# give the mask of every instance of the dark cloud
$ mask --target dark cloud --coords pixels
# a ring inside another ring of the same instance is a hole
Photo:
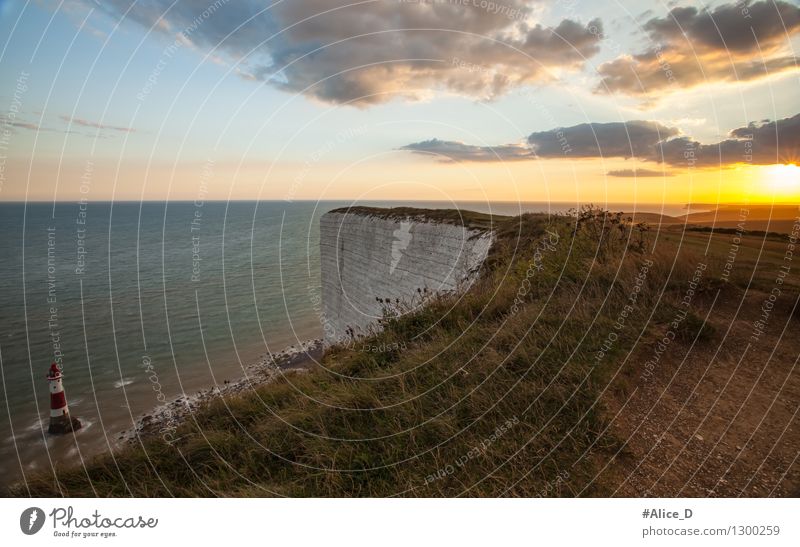
[[[800,8],[782,1],[764,0],[756,3],[738,2],[717,6],[713,11],[699,10],[695,7],[679,7],[672,9],[666,17],[650,19],[643,27],[654,41],[662,43],[673,43],[688,42],[697,49],[750,54],[759,50],[768,51],[785,41],[788,33],[796,32],[800,24]]]
[[[674,173],[667,171],[662,171],[640,168],[635,169],[629,169],[611,170],[606,173],[607,176],[623,178],[638,178],[661,177],[669,177],[674,176]]]
[[[406,150],[414,153],[430,155],[441,161],[449,162],[458,161],[468,161],[487,162],[528,160],[533,158],[530,147],[512,144],[491,147],[470,145],[455,141],[447,141],[435,139],[428,140],[403,146],[399,150]]]
[[[653,44],[650,48],[635,55],[624,55],[601,65],[598,70],[602,78],[597,92],[618,92],[635,95],[657,94],[670,87],[686,88],[709,82],[752,80],[798,68],[798,61],[787,41],[800,30],[800,7],[781,1],[764,0],[754,3],[747,1],[720,5],[712,10],[700,10],[694,7],[675,7],[665,17],[649,19],[643,26]]]
[[[629,121],[631,122],[588,123],[546,131],[532,133],[528,138],[528,142],[539,157],[632,157],[642,157],[653,156],[657,143],[678,134],[678,130],[652,121]]]
[[[116,20],[121,19],[134,22],[163,34],[172,39],[179,39],[195,45],[210,48],[217,47],[237,58],[242,57],[266,40],[276,40],[275,34],[282,30],[273,18],[270,3],[253,0],[103,0],[99,2],[92,0],[77,0],[90,7],[101,10]]]
[[[421,98],[432,90],[445,90],[487,100],[525,83],[546,81],[553,78],[549,69],[579,69],[587,58],[598,53],[604,30],[599,19],[583,24],[565,19],[553,28],[528,23],[532,3],[526,0],[505,0],[485,9],[470,2],[435,1],[431,2],[324,0],[292,0],[272,5],[254,0],[179,0],[172,6],[173,0],[105,0],[102,9],[115,18],[125,17],[165,34],[207,48],[215,48],[243,62],[242,73],[245,77],[259,79],[290,92],[299,92],[324,101],[360,105],[384,102],[396,97]]]
[[[800,161],[800,113],[795,116],[774,121],[762,121],[732,130],[727,138],[716,144],[703,144],[687,137],[683,137],[667,141],[660,146],[661,157],[655,160],[677,166],[686,166],[690,165],[704,167],[728,165],[738,163],[750,163],[756,165],[796,162]]]
[[[704,144],[679,133],[679,129],[651,121],[638,121],[585,124],[533,133],[527,139],[528,145],[476,146],[457,142],[434,139],[404,146],[401,150],[438,155],[450,161],[517,161],[541,158],[630,158],[678,167],[724,167],[738,163],[763,165],[800,162],[800,113],[792,117],[774,121],[762,121],[732,130],[726,139],[714,144]],[[609,171],[608,176],[627,177],[665,176],[663,172],[644,169]]]

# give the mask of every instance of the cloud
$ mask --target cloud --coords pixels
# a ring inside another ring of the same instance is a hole
[[[652,95],[645,105],[651,104],[660,93],[669,88],[688,88],[707,83],[745,81],[754,80],[798,68],[798,58],[794,56],[787,40],[800,31],[800,7],[781,1],[764,0],[753,4],[749,1],[719,5],[712,10],[699,10],[694,7],[675,7],[665,17],[649,19],[642,27],[654,45],[635,55],[622,55],[597,67],[602,80],[595,90],[600,93],[621,93],[640,96]]]
[[[674,165],[709,167],[730,165],[737,163],[750,163],[754,165],[767,165],[800,161],[800,113],[795,116],[774,121],[755,122],[728,132],[728,138],[714,144],[703,144],[688,137],[669,140],[660,145],[661,153],[655,160]]]
[[[767,165],[800,161],[800,114],[779,120],[755,122],[732,130],[724,140],[711,144],[703,144],[681,133],[680,129],[652,121],[637,121],[583,124],[533,133],[527,138],[527,145],[476,146],[458,142],[433,139],[403,146],[402,150],[441,156],[448,161],[518,161],[551,158],[630,158],[677,167],[724,167],[739,163],[749,163],[755,165]],[[609,172],[608,176],[633,177],[665,176],[663,172],[644,169],[624,169]]]
[[[667,171],[661,171],[642,168],[635,169],[629,169],[611,170],[606,173],[607,176],[625,178],[638,178],[661,177],[669,177],[674,176],[674,173]]]
[[[699,10],[695,7],[679,7],[672,9],[666,18],[652,18],[643,26],[653,40],[666,43],[673,43],[686,41],[694,44],[696,48],[705,51],[721,51],[749,54],[758,50],[769,51],[776,49],[786,40],[787,34],[795,32],[800,28],[800,8],[782,1],[763,0],[755,3],[738,2],[717,6],[713,11]]]
[[[494,147],[469,145],[456,141],[447,141],[435,139],[428,140],[403,146],[399,149],[409,151],[414,153],[434,156],[440,161],[448,162],[461,161],[491,162],[498,161],[511,161],[528,160],[534,158],[528,146],[511,144],[503,145]]]
[[[18,128],[32,130],[36,131],[41,130],[45,130],[42,128],[37,124],[15,119],[13,116],[11,117],[3,115],[0,115],[0,126]]]
[[[73,118],[66,115],[59,116],[63,121],[85,127],[107,130],[122,132],[135,132],[135,128],[116,126],[103,124],[80,118]]]
[[[87,132],[85,133],[71,129],[65,129],[40,125],[37,123],[27,122],[13,116],[0,115],[0,127],[9,127],[15,129],[24,129],[39,132],[50,132],[68,135],[74,134],[94,138],[107,138],[107,136],[96,132]],[[65,115],[59,116],[59,118],[64,121],[72,123],[79,126],[91,128],[124,132],[135,132],[133,128],[105,125],[79,118],[71,118]]]
[[[631,121],[629,122],[589,123],[532,133],[526,139],[525,144],[507,144],[496,146],[477,146],[455,141],[433,139],[403,146],[401,150],[440,156],[450,161],[517,161],[541,158],[560,158],[565,157],[582,158],[605,157],[653,157],[656,153],[657,146],[661,141],[679,134],[678,129],[665,126],[657,122],[649,121]]]
[[[656,145],[667,138],[678,135],[678,129],[650,121],[628,121],[630,122],[586,123],[574,126],[533,133],[528,137],[528,141],[538,157],[561,157],[568,156],[581,158],[594,157],[648,157],[654,155]]]
[[[22,119],[17,118],[15,113],[10,112],[8,115],[0,114],[0,128],[9,128],[13,131],[17,129],[24,129],[39,132],[58,132],[58,130],[48,127],[42,126],[37,123],[32,122],[28,122]]]
[[[533,23],[529,0],[507,0],[481,7],[481,3],[441,1],[409,2],[396,1],[354,2],[350,0],[318,0],[288,1],[272,5],[254,0],[180,0],[172,7],[172,0],[108,0],[100,4],[107,14],[117,19],[131,7],[126,17],[173,39],[176,35],[206,49],[215,48],[242,62],[242,75],[261,80],[286,91],[303,94],[323,101],[365,106],[398,98],[419,99],[438,89],[480,99],[492,99],[521,84],[553,80],[563,69],[581,69],[586,59],[598,53],[604,30],[600,20],[592,20],[585,25],[566,18],[553,28]]]

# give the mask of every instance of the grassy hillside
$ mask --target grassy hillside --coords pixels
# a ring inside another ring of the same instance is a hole
[[[576,216],[524,215],[495,222],[498,237],[477,283],[464,295],[435,299],[416,313],[402,314],[387,310],[382,334],[327,351],[318,367],[306,373],[295,373],[246,395],[217,400],[179,429],[174,444],[155,438],[92,462],[85,468],[59,469],[56,477],[45,473],[14,489],[14,495],[55,496],[272,496],[544,496],[607,495],[616,493],[641,460],[632,441],[634,423],[627,430],[619,416],[633,419],[626,404],[644,391],[643,382],[657,386],[670,363],[643,380],[642,366],[666,329],[675,328],[670,358],[693,347],[715,348],[722,338],[725,319],[705,313],[719,298],[735,300],[747,286],[768,292],[773,274],[738,267],[728,283],[720,281],[728,248],[725,240],[715,240],[713,248],[699,238],[720,238],[720,234],[694,234],[691,242],[673,234],[662,236],[640,225],[626,224],[620,216],[585,210]],[[772,320],[776,327],[787,321],[798,293],[795,274]],[[693,285],[691,306],[681,303]],[[621,490],[628,495],[641,495],[643,490]],[[795,481],[794,470],[782,480]]]

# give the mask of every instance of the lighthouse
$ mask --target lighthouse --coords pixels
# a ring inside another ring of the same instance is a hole
[[[82,423],[76,418],[72,418],[69,413],[67,402],[62,383],[63,374],[56,363],[52,363],[47,377],[49,384],[50,397],[51,401],[50,409],[50,420],[48,432],[56,435],[65,434],[81,428]]]

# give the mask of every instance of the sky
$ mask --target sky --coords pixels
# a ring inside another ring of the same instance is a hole
[[[800,202],[800,74],[797,53],[800,42],[800,7],[796,1],[689,1],[353,0],[0,0],[0,201],[263,199],[276,200],[475,200],[622,203]]]

